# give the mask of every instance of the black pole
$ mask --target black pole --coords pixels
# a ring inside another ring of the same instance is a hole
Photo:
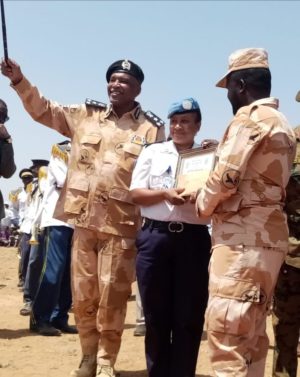
[[[4,52],[4,56],[6,62],[8,59],[8,52],[7,41],[6,28],[5,17],[4,4],[4,0],[0,0],[1,4],[1,12],[2,30],[3,44]]]

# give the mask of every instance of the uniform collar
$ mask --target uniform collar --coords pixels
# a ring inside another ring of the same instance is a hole
[[[169,145],[171,150],[177,154],[179,154],[179,152],[178,152],[176,147],[173,141],[174,140],[169,140],[171,141],[168,141],[165,143]],[[194,143],[191,149],[193,149],[197,147],[199,147],[199,145],[194,142]]]
[[[253,102],[249,105],[241,107],[238,111],[235,116],[239,116],[238,115],[251,113],[252,110],[257,107],[262,105],[271,107],[276,109],[277,110],[279,106],[279,100],[273,97],[268,97],[266,98],[260,99]]]
[[[129,116],[131,116],[134,121],[137,121],[141,113],[142,109],[141,110],[141,105],[137,102],[136,101],[136,106],[129,112],[124,114],[124,115],[129,114]],[[107,105],[107,110],[105,111],[104,118],[107,118],[112,114],[118,118],[117,114],[115,113],[111,104],[110,103],[108,107]]]
[[[279,105],[279,100],[273,97],[269,97],[261,99],[260,99],[256,101],[252,102],[250,106],[266,105],[272,107],[276,109],[278,109]]]

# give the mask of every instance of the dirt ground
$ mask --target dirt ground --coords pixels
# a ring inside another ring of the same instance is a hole
[[[22,293],[17,290],[17,268],[18,260],[15,248],[0,248],[0,377],[68,377],[70,372],[79,362],[81,356],[78,335],[64,335],[60,337],[45,337],[29,332],[28,327],[29,318],[19,315],[19,310],[22,305]],[[147,377],[144,354],[143,337],[134,337],[133,333],[135,321],[135,303],[133,295],[129,303],[122,345],[116,366],[117,370],[121,372],[121,377]],[[197,366],[197,377],[213,377],[208,358],[207,342],[204,334]],[[273,338],[272,329],[268,318],[268,328],[271,342],[267,362],[265,377],[271,377]],[[70,314],[70,323],[74,323],[73,315]],[[136,290],[134,285],[133,292]]]

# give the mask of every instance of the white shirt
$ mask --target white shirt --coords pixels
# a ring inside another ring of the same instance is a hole
[[[24,188],[25,187],[23,187],[21,192],[18,195],[18,200],[17,198],[18,204],[18,209],[19,225],[21,224],[24,218],[26,209],[28,202],[28,194]]]
[[[63,186],[66,178],[67,170],[67,163],[60,158],[56,156],[51,155],[50,161],[48,167],[47,179],[42,204],[42,208],[40,228],[51,226],[62,226],[73,227],[68,224],[54,218],[53,219],[53,215],[57,201],[59,197],[61,189]]]
[[[11,221],[13,216],[13,212],[9,209],[5,208],[5,217],[1,219],[1,226],[4,227],[9,227],[11,225]]]
[[[178,158],[179,154],[172,140],[166,142],[153,144],[143,149],[137,161],[135,168],[133,172],[130,190],[137,189],[150,189],[159,190],[174,187],[175,181],[175,176]],[[210,224],[210,219],[204,219],[198,218],[195,209],[195,205],[188,202],[182,205],[173,205],[166,201],[148,206],[140,206],[142,216],[151,219],[161,221],[176,221],[193,224]],[[193,148],[198,147],[195,143]]]
[[[38,181],[36,177],[32,182],[33,186],[33,190],[34,194],[29,193],[29,201],[25,209],[24,217],[22,222],[20,226],[20,231],[23,233],[31,234],[32,228],[38,207],[40,199],[40,194],[38,186]]]

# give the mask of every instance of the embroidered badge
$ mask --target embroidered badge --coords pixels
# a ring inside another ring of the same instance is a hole
[[[89,151],[86,149],[81,149],[80,154],[80,162],[87,162],[89,158]]]
[[[144,136],[136,135],[136,134],[132,136],[131,141],[133,143],[139,145],[144,145],[146,144],[146,140]]]
[[[122,153],[123,148],[124,144],[124,142],[119,142],[121,143],[116,144],[114,148],[116,153],[119,155],[123,154]]]
[[[234,187],[238,186],[240,179],[240,172],[236,170],[232,169],[224,172],[222,179],[222,182],[225,187],[229,189],[233,189]]]

